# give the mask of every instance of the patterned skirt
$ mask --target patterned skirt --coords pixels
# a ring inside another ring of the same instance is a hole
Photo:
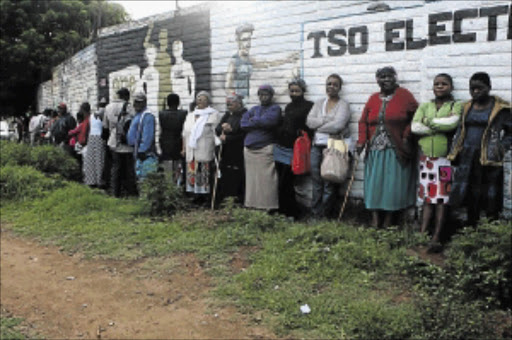
[[[101,137],[102,136],[90,135],[88,139],[87,149],[83,156],[83,163],[84,183],[87,185],[92,185],[99,186],[103,185],[103,172],[105,164],[105,143]]]
[[[194,160],[190,162],[187,162],[186,181],[186,191],[191,193],[200,194],[210,194],[210,174],[212,170],[211,167],[211,162],[198,162]]]
[[[453,170],[450,161],[443,157],[430,157],[423,155],[420,156],[419,171],[419,183],[418,198],[425,203],[434,204],[447,204],[449,200],[449,196],[451,191]]]

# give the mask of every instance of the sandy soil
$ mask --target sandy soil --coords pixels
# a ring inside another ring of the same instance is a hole
[[[212,339],[275,338],[274,334],[259,326],[249,324],[250,316],[239,314],[234,308],[215,306],[207,295],[213,284],[193,256],[187,255],[134,262],[120,261],[84,260],[77,254],[71,255],[60,252],[58,248],[43,246],[37,243],[15,238],[7,232],[1,231],[1,306],[4,311],[25,319],[26,334],[39,334],[50,339],[177,339]]]

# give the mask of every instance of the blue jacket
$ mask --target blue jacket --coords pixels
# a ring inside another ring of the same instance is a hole
[[[281,108],[277,105],[274,104],[267,107],[261,106],[255,106],[243,114],[240,125],[243,130],[247,132],[244,142],[245,147],[252,149],[258,149],[274,143],[276,139],[275,133],[277,128],[281,122]]]
[[[153,115],[146,107],[142,112],[138,112],[133,118],[129,129],[127,138],[129,145],[134,146],[134,153],[136,157],[138,153],[147,153],[145,154],[155,153],[155,119]],[[142,122],[142,126],[139,128],[141,117],[144,112],[144,116]]]

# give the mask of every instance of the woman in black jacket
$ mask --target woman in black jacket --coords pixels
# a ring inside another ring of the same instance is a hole
[[[306,91],[306,83],[301,79],[294,79],[288,84],[289,94],[291,99],[291,103],[287,104],[284,111],[283,121],[277,132],[277,142],[274,149],[274,156],[278,177],[279,207],[279,212],[289,217],[298,218],[298,213],[297,204],[295,196],[294,179],[295,176],[292,171],[291,164],[293,153],[293,147],[295,141],[305,130],[310,136],[311,132],[306,125],[306,118],[314,103],[303,98]]]
[[[227,197],[235,197],[237,202],[243,203],[245,193],[244,189],[245,185],[244,157],[243,154],[245,133],[240,129],[240,121],[243,115],[247,110],[244,106],[243,101],[243,97],[239,95],[234,94],[227,96],[226,101],[227,111],[222,118],[215,131],[222,144],[219,155],[221,176],[219,179],[216,197],[216,201],[220,202]]]

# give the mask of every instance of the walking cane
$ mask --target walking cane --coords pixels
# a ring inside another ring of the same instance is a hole
[[[342,216],[344,212],[345,208],[351,188],[352,185],[355,178],[355,175],[357,167],[360,157],[360,155],[364,153],[366,146],[365,147],[362,152],[358,155],[355,161],[350,181],[348,185],[347,190],[345,194],[344,201],[340,210],[339,216],[338,217],[338,221],[341,221]]]
[[[218,159],[216,156],[215,158],[216,168],[216,173],[213,190],[211,204],[211,210],[214,210],[216,193],[218,184],[218,179],[219,179],[221,175],[220,170],[220,163],[222,155],[222,150],[223,144],[220,144],[218,155]]]

